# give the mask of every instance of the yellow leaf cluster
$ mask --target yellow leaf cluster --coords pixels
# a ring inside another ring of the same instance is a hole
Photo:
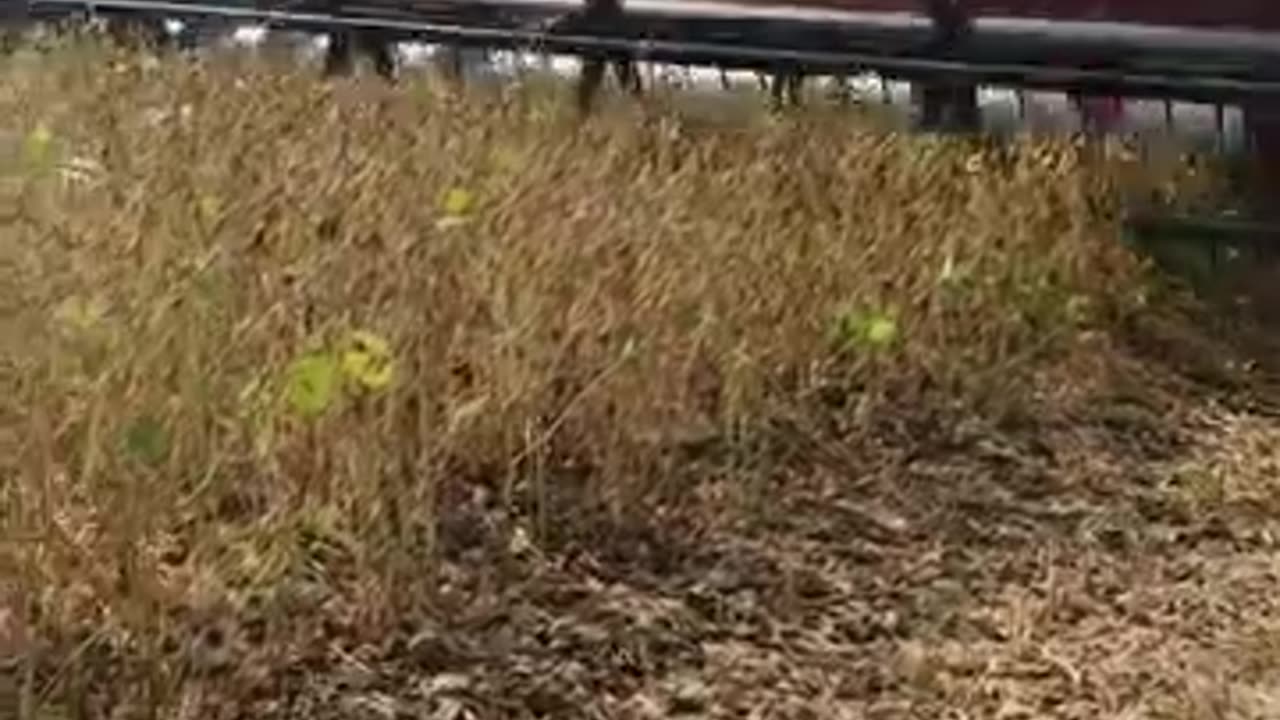
[[[352,333],[341,355],[341,368],[347,378],[368,390],[376,391],[385,389],[393,381],[395,373],[395,364],[388,341],[377,335],[367,331],[357,331]]]

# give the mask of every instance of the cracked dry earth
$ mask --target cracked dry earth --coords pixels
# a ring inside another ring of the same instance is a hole
[[[360,607],[340,594],[300,583],[285,613],[259,614],[249,605],[216,620],[190,621],[198,636],[183,653],[222,659],[192,666],[177,716],[193,718],[591,718],[1144,719],[1280,719],[1280,481],[1277,477],[1279,419],[1197,388],[1185,380],[1156,377],[1138,393],[1113,388],[1107,398],[1003,426],[920,410],[864,423],[840,441],[806,445],[797,439],[767,473],[694,461],[669,500],[630,514],[584,513],[540,544],[479,485],[459,482],[450,492],[442,535],[447,545],[432,611],[406,615],[384,632],[361,630]],[[97,709],[112,708],[127,680],[98,678]],[[815,436],[779,427],[778,436]]]

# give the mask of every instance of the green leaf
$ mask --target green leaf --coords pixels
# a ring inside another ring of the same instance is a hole
[[[882,348],[891,345],[897,338],[898,330],[896,322],[889,316],[878,316],[868,320],[864,330],[864,337],[867,343],[873,347]]]
[[[395,376],[395,364],[388,341],[377,335],[367,331],[357,331],[352,333],[342,354],[341,367],[344,375],[351,380],[369,390],[376,391],[384,389],[390,385]]]
[[[450,217],[463,217],[471,213],[475,203],[474,195],[469,191],[463,188],[456,187],[448,190],[445,194],[443,201],[443,209],[445,214]]]
[[[293,411],[305,417],[316,417],[325,413],[333,404],[337,398],[340,380],[340,370],[338,361],[333,355],[326,353],[312,353],[299,358],[287,368],[285,380],[285,400]]]
[[[144,415],[136,419],[126,428],[124,438],[124,446],[127,453],[135,459],[148,465],[158,465],[167,457],[169,450],[169,439],[167,431],[159,421],[152,417]]]
[[[833,343],[843,352],[861,349],[879,350],[889,347],[898,339],[899,329],[893,311],[870,311],[854,308],[847,308],[836,316],[831,334]]]
[[[24,159],[28,165],[38,167],[45,167],[50,160],[53,143],[53,134],[47,126],[42,123],[35,127],[26,137],[23,144],[23,151]]]
[[[437,229],[446,230],[463,226],[467,224],[475,203],[474,195],[466,189],[456,187],[448,190],[442,200],[442,208],[444,215],[436,223]]]

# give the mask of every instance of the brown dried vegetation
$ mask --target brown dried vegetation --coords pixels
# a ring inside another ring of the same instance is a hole
[[[460,97],[423,80],[395,91],[228,59],[163,63],[76,45],[38,60],[19,54],[0,74],[4,169],[0,189],[0,660],[0,712],[22,717],[837,718],[1280,718],[1277,437],[1257,364],[1202,327],[1194,304],[1161,288],[1117,240],[1116,196],[1133,189],[1133,164],[1114,148],[1030,139],[1006,146],[887,133],[853,119],[806,116],[720,128],[657,112],[609,112],[589,123],[533,90]],[[304,362],[356,333],[387,342],[394,375],[359,384]]]

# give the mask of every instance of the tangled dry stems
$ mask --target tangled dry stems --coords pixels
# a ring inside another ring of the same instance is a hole
[[[1114,147],[1028,139],[1009,145],[893,134],[853,120],[803,116],[726,129],[684,120],[677,114],[615,110],[583,123],[542,93],[521,89],[461,97],[426,80],[394,91],[359,82],[322,84],[308,74],[226,59],[158,63],[92,46],[71,48],[32,64],[18,58],[0,79],[0,110],[11,151],[3,180],[3,392],[0,396],[1,566],[49,658],[41,681],[63,688],[85,630],[117,639],[147,666],[143,704],[170,708],[194,665],[175,665],[166,638],[209,607],[288,609],[300,586],[322,586],[354,607],[353,625],[384,633],[406,615],[452,613],[449,572],[487,537],[473,502],[495,510],[513,547],[557,548],[571,541],[631,542],[607,530],[640,513],[698,512],[704,479],[729,477],[733,512],[775,502],[775,489],[752,481],[799,455],[846,452],[833,438],[872,437],[900,407],[934,408],[947,417],[1026,418],[1048,403],[1089,398],[1108,378],[1079,373],[1113,333],[1152,308],[1152,289],[1141,263],[1118,243],[1118,199],[1135,164]],[[389,386],[361,389],[348,382],[311,415],[286,401],[299,358],[341,345],[355,331],[386,340],[394,374]]]

